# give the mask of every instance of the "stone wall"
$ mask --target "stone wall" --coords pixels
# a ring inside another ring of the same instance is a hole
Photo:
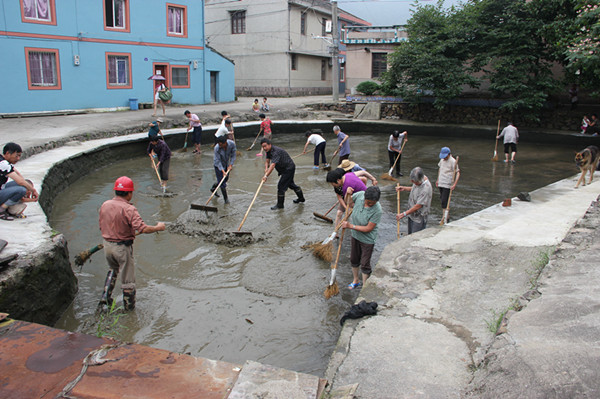
[[[277,97],[300,96],[325,95],[332,93],[332,87],[235,87],[235,95],[239,97],[251,97],[253,96],[260,99],[263,97]]]
[[[11,262],[10,267],[2,272],[0,282],[0,310],[9,314],[11,318],[49,325],[53,325],[71,303],[77,291],[77,280],[70,266],[67,243],[63,235],[58,234],[46,243],[43,249],[28,257],[23,257]]]

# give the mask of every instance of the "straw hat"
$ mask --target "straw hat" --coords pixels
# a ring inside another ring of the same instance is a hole
[[[355,165],[356,167],[356,163],[353,162],[348,160],[343,160],[340,165],[339,167],[340,167],[346,171],[347,171],[351,170]]]

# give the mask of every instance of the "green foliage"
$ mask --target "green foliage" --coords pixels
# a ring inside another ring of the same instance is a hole
[[[530,288],[534,289],[537,287],[539,278],[545,266],[549,263],[550,255],[554,250],[553,248],[547,251],[541,251],[535,261],[532,262],[532,267],[530,271],[528,271],[529,277]]]
[[[107,312],[103,312],[99,314],[98,321],[96,327],[96,337],[102,337],[107,336],[115,339],[119,336],[121,329],[126,328],[119,323],[120,317],[124,315],[122,306],[116,306],[116,301],[112,301],[111,305]]]
[[[365,95],[373,95],[380,87],[376,82],[370,81],[364,81],[357,85],[356,90],[361,93]]]
[[[479,87],[482,82],[488,82],[491,95],[506,100],[502,108],[524,119],[537,119],[537,114],[553,94],[564,92],[564,82],[554,77],[553,68],[564,65],[568,71],[577,68],[583,81],[591,82],[596,78],[595,88],[600,87],[600,69],[599,48],[600,26],[598,0],[469,0],[458,8],[444,9],[441,1],[434,5],[414,4],[413,14],[407,25],[408,40],[388,57],[390,67],[382,78],[382,93],[402,96],[406,101],[416,103],[425,95],[435,97],[435,107],[441,109],[450,100],[461,95],[465,87]],[[573,81],[573,75],[567,75],[569,81]]]

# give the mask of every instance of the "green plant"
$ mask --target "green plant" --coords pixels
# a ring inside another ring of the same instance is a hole
[[[121,329],[127,328],[120,324],[119,323],[120,317],[124,315],[122,306],[116,306],[116,302],[112,301],[110,308],[105,312],[100,312],[96,328],[96,336],[100,338],[105,336],[113,338],[117,338],[120,333]]]
[[[495,334],[497,333],[502,324],[503,319],[508,311],[518,309],[519,307],[518,299],[512,298],[510,302],[509,306],[505,309],[501,311],[497,311],[494,309],[490,309],[491,314],[491,318],[489,320],[485,320],[486,325],[489,331]]]
[[[365,95],[372,95],[379,89],[379,85],[375,82],[371,81],[364,81],[357,85],[356,90],[361,93]]]
[[[536,288],[537,286],[538,280],[545,266],[549,263],[550,255],[554,249],[550,249],[546,251],[541,251],[536,259],[532,263],[532,269],[527,272],[530,278],[529,277],[530,288]]]

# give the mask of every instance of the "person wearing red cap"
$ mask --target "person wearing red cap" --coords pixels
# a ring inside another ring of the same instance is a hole
[[[110,269],[107,275],[102,296],[98,307],[105,305],[110,308],[113,302],[112,294],[118,274],[121,273],[121,279],[123,294],[123,301],[125,310],[133,310],[135,306],[135,267],[132,247],[136,234],[148,234],[165,230],[165,224],[160,222],[153,226],[145,224],[134,205],[130,202],[133,196],[134,186],[133,181],[125,175],[117,179],[114,185],[115,197],[102,203],[99,213],[99,224],[103,239],[105,256]]]

